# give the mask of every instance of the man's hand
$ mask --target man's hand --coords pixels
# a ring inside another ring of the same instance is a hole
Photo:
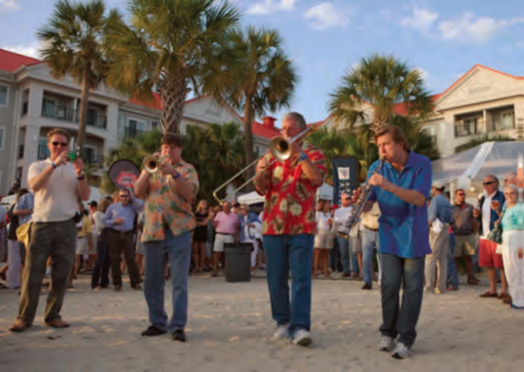
[[[163,162],[159,164],[160,169],[163,173],[167,175],[171,175],[172,177],[176,177],[179,173],[170,163],[168,160],[167,162]]]
[[[373,174],[370,178],[368,182],[370,185],[379,187],[387,191],[389,190],[391,185],[392,185],[385,177],[379,174]]]
[[[118,218],[114,220],[113,223],[113,224],[118,225],[122,224],[124,222],[123,218]]]
[[[268,165],[268,163],[264,156],[260,158],[260,159],[257,163],[256,167],[256,171],[257,173],[266,169]]]
[[[352,200],[352,204],[356,203],[356,202],[359,198],[361,194],[362,189],[363,188],[359,187],[357,189],[353,191]]]
[[[69,161],[68,151],[63,151],[54,162],[57,167],[65,164]]]
[[[78,158],[73,162],[73,164],[77,177],[81,177],[83,174],[84,168],[84,164],[82,159]]]
[[[475,218],[479,218],[481,213],[480,214],[480,209],[476,208],[473,211],[473,215]]]

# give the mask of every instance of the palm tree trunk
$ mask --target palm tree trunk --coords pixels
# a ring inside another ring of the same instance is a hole
[[[173,78],[167,78],[163,80],[160,86],[160,93],[163,107],[161,119],[161,123],[164,133],[170,132],[175,133],[179,133],[179,128],[183,115],[183,111],[186,98],[190,90],[187,86],[184,74],[181,74]]]
[[[255,161],[253,147],[252,122],[253,116],[252,97],[250,94],[246,94],[245,104],[244,109],[244,124],[245,146],[245,156],[246,166],[251,163]],[[254,167],[249,167],[246,173],[246,180],[250,178],[254,175]],[[252,184],[247,185],[247,191],[252,191],[254,188]]]
[[[90,82],[89,78],[91,66],[90,62],[86,61],[83,73],[82,82],[79,122],[77,140],[77,146],[80,150],[80,156],[83,156],[83,151],[85,142],[87,121],[88,103],[90,87]]]

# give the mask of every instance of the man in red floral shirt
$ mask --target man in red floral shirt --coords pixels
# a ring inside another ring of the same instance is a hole
[[[315,193],[318,187],[322,185],[326,172],[325,157],[318,149],[305,143],[302,138],[291,145],[292,154],[290,158],[282,162],[276,162],[267,169],[267,165],[273,160],[272,154],[267,154],[257,163],[257,171],[268,169],[255,178],[254,182],[257,190],[261,195],[265,195],[264,216],[262,229],[264,249],[266,254],[267,276],[273,319],[278,323],[275,338],[292,338],[293,344],[308,346],[312,341],[309,331],[311,322],[310,318],[311,306],[311,269],[315,226]],[[307,129],[304,117],[300,114],[292,112],[284,115],[282,122],[282,135],[289,140]],[[291,269],[292,283],[292,300],[290,304],[288,278],[289,269]]]

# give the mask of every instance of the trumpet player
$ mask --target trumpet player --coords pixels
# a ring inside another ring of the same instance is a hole
[[[388,125],[378,130],[374,138],[380,156],[385,162],[379,172],[374,172],[380,162],[374,163],[370,168],[367,182],[373,186],[363,212],[369,211],[377,200],[382,214],[379,220],[379,249],[383,271],[381,287],[383,322],[380,328],[381,337],[378,350],[389,351],[394,350],[392,356],[399,359],[408,358],[417,334],[416,327],[422,304],[425,256],[431,252],[429,244],[428,217],[426,201],[429,196],[432,174],[431,162],[428,158],[410,151],[403,133],[397,126]],[[360,189],[354,193],[355,201],[360,195]],[[402,303],[399,293],[403,285]]]
[[[191,231],[197,226],[191,205],[195,200],[199,187],[197,172],[193,166],[182,159],[182,142],[180,136],[167,132],[162,139],[160,156],[157,169],[143,170],[134,187],[137,197],[145,197],[145,222],[141,239],[144,244],[145,266],[144,294],[149,310],[149,321],[151,325],[143,332],[141,336],[156,336],[169,332],[174,341],[186,342],[186,336],[184,330],[187,320],[188,292],[187,287],[188,275],[191,257]],[[166,257],[170,264],[172,287],[172,315],[169,323],[164,307],[164,288],[165,282],[164,271]]]
[[[271,303],[272,315],[277,324],[276,339],[292,339],[293,344],[307,346],[312,342],[309,332],[311,322],[310,318],[311,304],[311,272],[315,225],[315,193],[318,187],[322,185],[326,171],[324,155],[317,149],[303,142],[303,137],[290,142],[291,157],[268,166],[274,155],[268,154],[261,158],[257,165],[257,172],[263,171],[254,180],[257,191],[265,197],[262,233],[266,260],[267,278]],[[305,118],[299,113],[287,113],[282,120],[282,134],[288,141],[306,130]],[[292,278],[291,302],[289,292],[288,275],[290,269]]]

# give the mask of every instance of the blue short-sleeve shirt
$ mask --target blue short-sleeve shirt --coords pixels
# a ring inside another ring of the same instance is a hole
[[[381,211],[379,235],[380,245],[380,252],[404,258],[420,258],[430,253],[427,203],[420,207],[404,202],[394,194],[377,187],[373,187],[368,200],[378,202]],[[410,152],[405,166],[400,173],[392,167],[390,163],[385,162],[379,172],[383,176],[390,182],[400,187],[418,191],[427,199],[430,193],[432,177],[432,168],[430,160],[425,156]],[[368,180],[378,166],[380,161],[376,161],[369,169]]]
[[[29,210],[33,211],[34,207],[34,194],[30,193],[29,193],[22,195],[18,201],[16,202],[15,211],[28,209]],[[32,217],[32,213],[27,215],[21,216],[19,216],[19,224],[21,225],[31,221]]]

